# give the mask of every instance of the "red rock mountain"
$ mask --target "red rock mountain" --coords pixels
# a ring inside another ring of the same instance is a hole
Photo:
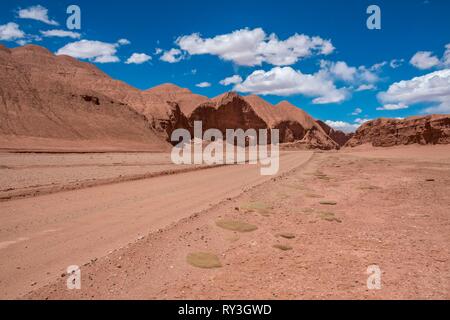
[[[0,148],[21,149],[115,150],[167,150],[169,146],[150,124],[147,118],[124,101],[135,94],[131,87],[113,80],[94,66],[66,56],[55,56],[45,48],[29,45],[9,50],[4,47],[0,48]],[[128,88],[119,90],[113,88]],[[125,97],[119,97],[122,92]]]
[[[80,61],[68,56],[56,56],[46,49],[38,46],[29,45],[12,49],[0,47],[0,148],[9,149],[128,150],[167,150],[170,146],[167,142],[173,130],[177,128],[191,129],[195,120],[202,120],[204,130],[211,128],[222,129],[279,129],[281,143],[293,143],[307,148],[336,149],[340,147],[321,125],[302,110],[286,102],[281,102],[275,106],[256,96],[243,97],[235,93],[227,93],[212,99],[195,94],[188,90],[171,84],[165,84],[143,91],[111,78],[92,64]]]
[[[403,119],[403,120],[382,118],[367,122],[360,126],[353,137],[346,143],[346,147],[353,147],[364,144],[371,144],[376,147],[386,147],[398,145],[421,144],[450,144],[450,115],[429,115],[427,116],[416,116]]]

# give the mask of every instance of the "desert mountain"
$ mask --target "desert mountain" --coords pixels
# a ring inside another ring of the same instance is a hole
[[[93,65],[67,56],[56,56],[45,48],[33,45],[27,45],[11,49],[0,47],[0,80],[2,84],[0,91],[0,148],[11,148],[76,148],[84,146],[96,149],[136,149],[161,150],[170,147],[167,142],[173,130],[177,128],[191,129],[195,120],[202,120],[204,131],[210,128],[227,129],[279,129],[281,143],[293,143],[300,147],[326,149],[337,149],[339,146],[321,125],[302,110],[285,101],[274,106],[256,95],[243,97],[232,91],[211,99],[172,84],[165,84],[143,91],[110,77]]]
[[[94,66],[66,56],[56,56],[43,47],[28,45],[14,49],[0,48],[0,142],[2,148],[50,149],[129,150],[166,150],[169,146],[155,131],[144,116],[121,100],[115,99],[116,95],[98,88],[115,82]]]
[[[353,147],[364,144],[371,144],[376,147],[385,147],[398,145],[421,144],[450,144],[450,115],[429,115],[427,116],[416,116],[403,119],[392,119],[382,118],[367,122],[360,126],[353,137],[346,143],[346,146]]]

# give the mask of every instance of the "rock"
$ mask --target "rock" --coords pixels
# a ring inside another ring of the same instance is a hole
[[[353,137],[346,143],[345,147],[355,147],[364,144],[371,144],[376,147],[386,147],[398,145],[421,144],[421,145],[434,144],[450,144],[450,115],[428,115],[426,116],[417,116],[406,118],[401,120],[397,119],[390,119],[382,118],[366,122],[358,129]]]

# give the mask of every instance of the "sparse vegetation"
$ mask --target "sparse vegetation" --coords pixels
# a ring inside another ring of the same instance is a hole
[[[295,238],[295,234],[291,233],[281,233],[277,234],[277,236],[287,239],[293,239]]]
[[[322,205],[336,205],[337,203],[336,201],[328,200],[325,200],[318,202]]]
[[[210,253],[202,252],[194,252],[196,253],[192,253],[188,254],[187,258],[187,262],[191,265],[195,267],[209,269],[214,268],[218,268],[222,267],[222,265],[219,259],[216,255]]]
[[[272,246],[275,248],[283,251],[286,251],[294,249],[291,246],[287,245],[280,244],[276,244]]]
[[[251,202],[251,203],[244,205],[241,207],[244,211],[251,212],[256,212],[264,216],[266,216],[270,215],[271,211],[269,206],[264,203],[260,202]]]
[[[334,213],[330,212],[319,212],[319,215],[322,220],[325,220],[331,222],[336,222],[341,223],[342,221],[336,217]]]
[[[324,196],[322,195],[311,193],[309,193],[304,195],[307,197],[310,198],[324,198]]]
[[[360,190],[374,190],[381,189],[380,187],[371,185],[367,185],[359,187]]]
[[[216,225],[221,228],[233,231],[242,232],[250,232],[256,230],[257,230],[257,226],[247,223],[239,221],[226,219],[216,221]]]

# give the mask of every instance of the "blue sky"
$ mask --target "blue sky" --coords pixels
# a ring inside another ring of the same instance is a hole
[[[274,104],[286,99],[319,119],[326,120],[335,127],[348,130],[356,127],[362,120],[380,117],[403,117],[424,113],[450,113],[450,0],[401,0],[379,1],[352,0],[276,1],[252,0],[242,1],[137,1],[17,1],[1,0],[0,5],[0,42],[10,48],[28,43],[43,45],[55,53],[68,54],[93,63],[114,78],[122,80],[140,89],[146,89],[165,82],[171,82],[190,89],[194,92],[212,97],[233,89],[244,94],[257,93]],[[381,10],[381,30],[369,30],[366,25],[368,5],[377,4]],[[68,30],[66,9],[73,3],[81,8],[81,30]],[[231,76],[234,83],[226,86],[219,83]]]

